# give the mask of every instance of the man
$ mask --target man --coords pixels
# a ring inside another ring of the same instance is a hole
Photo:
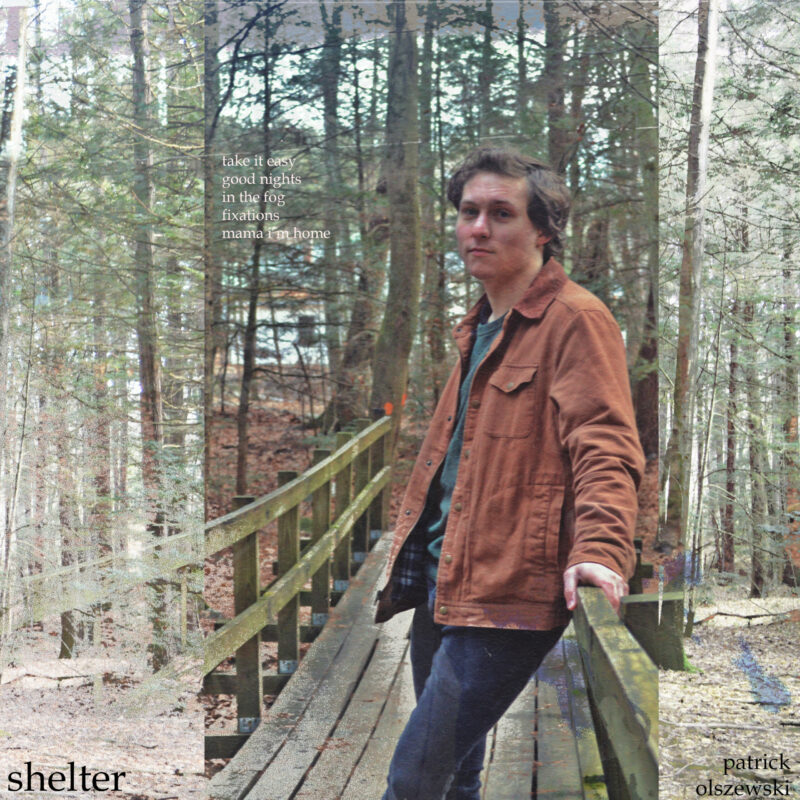
[[[458,211],[456,234],[459,252],[471,275],[482,282],[485,294],[453,332],[461,358],[444,390],[418,458],[400,510],[389,565],[389,584],[381,591],[376,619],[382,622],[401,610],[416,608],[412,628],[411,660],[418,703],[399,741],[389,770],[387,800],[478,800],[486,734],[522,690],[568,622],[579,582],[599,586],[617,610],[634,562],[632,538],[643,458],[635,427],[622,337],[608,309],[594,296],[568,279],[553,255],[559,252],[571,201],[562,179],[540,161],[486,146],[472,153],[451,178],[447,195]]]

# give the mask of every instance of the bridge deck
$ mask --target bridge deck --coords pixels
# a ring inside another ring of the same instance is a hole
[[[212,780],[210,798],[222,800],[378,800],[384,792],[387,769],[396,741],[415,703],[408,655],[410,614],[401,614],[383,626],[374,625],[372,600],[382,577],[389,540],[385,537],[375,547],[301,665],[258,728],[227,767]],[[530,797],[574,800],[606,797],[598,753],[582,683],[577,645],[566,636],[548,657],[539,672],[491,734],[484,774],[484,800],[523,800]]]

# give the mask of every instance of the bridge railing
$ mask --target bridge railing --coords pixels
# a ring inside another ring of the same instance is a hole
[[[278,692],[298,666],[301,642],[310,638],[324,625],[333,602],[346,589],[353,570],[363,561],[374,540],[371,531],[385,531],[391,466],[386,463],[392,428],[390,416],[373,423],[359,421],[360,432],[338,434],[335,451],[316,450],[312,467],[303,473],[279,472],[279,488],[263,497],[237,497],[239,508],[205,526],[205,556],[210,558],[226,548],[233,547],[234,618],[206,638],[203,668],[204,690],[210,693],[230,693],[236,696],[238,725],[236,735],[206,736],[206,758],[231,757],[260,723],[264,693]],[[278,558],[272,568],[277,578],[264,588],[260,577],[259,532],[272,522],[278,523]],[[262,673],[261,641],[277,641],[278,673],[269,676]],[[301,537],[301,505],[308,499],[311,505],[310,537]],[[311,606],[311,626],[300,626],[300,606]],[[215,669],[231,656],[235,657],[235,673]]]
[[[579,587],[579,601],[573,620],[598,745],[602,759],[608,796],[612,800],[658,800],[658,668],[642,646],[614,612],[601,590],[593,587]],[[631,597],[626,607],[633,605],[639,596]]]

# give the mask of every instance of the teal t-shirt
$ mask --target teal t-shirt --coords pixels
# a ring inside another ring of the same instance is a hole
[[[467,403],[473,378],[477,367],[489,351],[493,341],[502,328],[504,316],[494,321],[478,324],[467,370],[461,385],[459,393],[456,422],[444,461],[428,492],[425,514],[425,530],[429,557],[427,563],[427,575],[435,581],[453,491],[455,487],[463,442]]]

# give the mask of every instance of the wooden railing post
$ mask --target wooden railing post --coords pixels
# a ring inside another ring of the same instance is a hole
[[[370,549],[374,544],[387,529],[388,525],[388,504],[390,493],[384,489],[375,498],[370,507],[369,513]],[[372,445],[370,456],[370,479],[376,475],[384,466],[389,458],[389,444],[393,433],[391,429]]]
[[[354,563],[361,564],[366,559],[366,554],[369,549],[369,513],[367,512],[360,517],[354,524],[352,534],[352,555]],[[354,496],[357,496],[370,480],[370,448],[357,456],[355,461],[354,476]],[[358,419],[353,422],[358,433],[363,430],[371,423],[365,419]]]
[[[325,565],[312,576],[312,625],[321,626],[326,623],[330,604],[330,592],[331,564],[330,560],[326,560]],[[330,526],[331,519],[331,484],[329,480],[312,494],[312,530],[311,543],[313,544],[320,540]],[[316,449],[313,455],[313,463],[316,464],[328,457],[332,453],[328,450]]]
[[[259,725],[263,703],[263,695],[260,651],[260,634],[257,633],[236,651],[235,659],[236,667],[236,689],[238,728],[238,733],[251,733]],[[258,533],[257,530],[234,544],[233,550],[234,600],[234,613],[238,615],[258,600],[260,590]],[[238,496],[233,499],[234,507],[238,509],[252,502],[255,498],[251,496]]]
[[[347,534],[342,540],[334,552],[332,565],[334,585],[334,591],[343,592],[347,589],[350,577],[351,561],[351,534]],[[352,498],[352,463],[348,463],[336,476],[335,487],[335,518],[338,518],[349,504]],[[335,445],[337,450],[347,444],[352,435],[346,432],[339,432],[336,437]]]
[[[278,613],[278,674],[291,674],[296,670],[299,659],[299,593]],[[299,508],[295,506],[283,514],[278,521],[278,577],[282,576],[299,560],[300,550],[299,519]],[[298,476],[296,471],[279,471],[278,476],[278,483],[281,487]]]

